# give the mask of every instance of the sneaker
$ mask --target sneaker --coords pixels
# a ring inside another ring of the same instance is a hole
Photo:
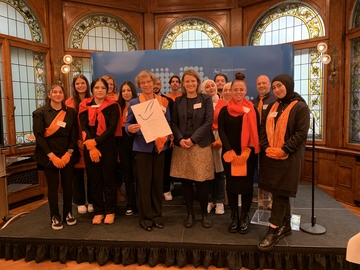
[[[87,209],[85,205],[78,205],[77,209],[79,214],[83,214],[87,213]]]
[[[63,225],[62,221],[58,220],[54,217],[52,217],[51,224],[52,229],[55,230],[59,230],[63,229]]]
[[[67,225],[71,226],[76,224],[77,222],[77,221],[74,216],[70,213],[69,212],[66,218],[66,221]]]
[[[166,201],[170,201],[174,199],[173,198],[170,190],[169,192],[167,192],[163,194]]]
[[[215,212],[215,214],[221,215],[224,214],[225,210],[224,212],[224,204],[222,203],[216,203]]]
[[[93,204],[88,204],[87,209],[88,212],[90,213],[94,212]]]
[[[130,216],[134,214],[134,210],[132,209],[127,209],[125,213],[125,215]]]
[[[212,202],[209,202],[207,208],[207,212],[210,213],[215,206],[216,205]]]
[[[106,216],[104,222],[106,224],[110,224],[114,223],[115,214],[106,214]]]

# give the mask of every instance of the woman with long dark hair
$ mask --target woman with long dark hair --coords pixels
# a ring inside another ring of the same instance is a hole
[[[84,173],[86,168],[84,159],[83,154],[83,144],[81,132],[81,127],[79,127],[78,147],[81,155],[78,163],[74,165],[73,180],[73,201],[77,206],[78,213],[83,214],[87,212],[94,212],[92,203],[90,179],[86,179],[86,190],[85,187],[85,180]],[[82,74],[78,74],[73,77],[72,85],[73,89],[73,95],[66,100],[65,103],[66,106],[73,108],[78,112],[79,110],[79,105],[85,98],[89,98],[91,96],[90,91],[90,86],[88,81],[86,77]],[[86,206],[86,202],[89,204]]]
[[[136,197],[135,188],[135,180],[133,164],[134,159],[132,150],[133,142],[133,136],[129,136],[125,131],[125,127],[126,121],[128,115],[128,111],[130,100],[137,97],[137,94],[135,86],[131,81],[126,81],[121,84],[120,88],[120,92],[118,102],[120,106],[122,113],[122,117],[121,121],[122,127],[122,136],[118,138],[118,148],[120,159],[121,169],[122,167],[123,180],[125,185],[126,197],[126,201],[127,201],[125,214],[129,216],[133,214],[137,209]]]
[[[47,180],[48,188],[48,199],[50,210],[51,227],[55,230],[61,230],[64,222],[71,226],[76,224],[76,220],[72,213],[72,177],[74,165],[79,160],[79,152],[77,148],[78,133],[77,114],[74,109],[65,106],[65,91],[61,84],[51,84],[48,91],[46,104],[33,112],[33,130],[36,140],[36,145],[33,159],[37,161],[39,169],[44,171]],[[60,181],[63,192],[63,214],[62,219],[59,211],[58,198],[58,190]]]

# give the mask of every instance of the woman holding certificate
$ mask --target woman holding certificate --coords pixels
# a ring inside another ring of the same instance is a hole
[[[209,95],[201,93],[200,86],[201,82],[198,73],[194,70],[186,70],[183,75],[182,80],[182,96],[176,98],[173,109],[172,120],[172,126],[174,137],[174,145],[170,175],[181,180],[183,196],[187,211],[187,215],[184,221],[184,228],[190,228],[194,226],[195,218],[193,207],[193,185],[195,184],[202,215],[202,224],[204,228],[209,228],[212,224],[208,216],[207,208],[208,202],[208,192],[206,180],[212,180],[214,177],[214,164],[211,147],[211,143],[214,142],[214,136],[212,132],[212,126],[214,114],[212,99]]]
[[[231,85],[232,99],[229,101],[227,106],[222,108],[218,118],[219,134],[222,144],[223,162],[226,179],[226,187],[231,214],[231,222],[229,228],[230,233],[247,233],[249,222],[249,218],[248,213],[250,209],[252,201],[253,185],[253,177],[257,162],[257,154],[260,150],[258,133],[259,117],[257,111],[252,102],[248,101],[245,97],[247,90],[244,73],[239,72],[235,74],[235,78]],[[241,194],[241,201],[242,205],[240,218],[238,211],[238,194]]]
[[[137,188],[139,223],[142,228],[147,231],[152,231],[153,226],[160,229],[164,228],[162,217],[163,180],[164,172],[164,160],[165,154],[164,152],[168,147],[169,136],[159,137],[152,141],[146,142],[144,135],[140,129],[141,128],[136,119],[132,106],[139,105],[156,98],[165,116],[168,123],[170,123],[170,112],[167,99],[163,97],[154,94],[153,91],[157,77],[150,71],[144,70],[139,73],[135,79],[136,84],[142,91],[138,98],[131,99],[128,109],[128,115],[125,127],[126,132],[133,137],[133,150],[135,157],[135,167],[137,178]],[[144,115],[145,120],[150,115]]]

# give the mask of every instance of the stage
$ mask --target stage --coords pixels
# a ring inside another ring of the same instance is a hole
[[[74,205],[74,213],[78,221],[77,225],[73,226],[64,225],[64,229],[60,231],[53,231],[50,226],[48,205],[46,204],[16,220],[0,231],[0,258],[16,260],[23,258],[27,261],[33,260],[40,262],[47,259],[64,263],[68,260],[80,262],[90,262],[97,261],[101,266],[112,260],[116,264],[128,265],[136,263],[140,265],[148,263],[151,267],[161,263],[167,266],[175,265],[182,267],[189,264],[208,267],[212,265],[219,267],[227,267],[232,270],[244,267],[251,269],[299,269],[316,270],[329,269],[333,270],[348,269],[360,269],[360,265],[350,263],[345,260],[347,242],[351,237],[360,232],[360,218],[349,211],[325,193],[319,189],[315,187],[315,207],[316,223],[326,228],[326,233],[321,235],[314,235],[301,231],[294,231],[291,235],[280,240],[271,252],[262,252],[255,248],[267,231],[267,226],[251,224],[247,234],[234,234],[227,231],[230,220],[230,209],[226,206],[224,215],[209,214],[214,225],[208,229],[204,229],[201,224],[201,216],[198,201],[194,202],[196,222],[194,228],[186,229],[182,226],[186,211],[182,203],[181,190],[178,186],[173,192],[175,196],[173,201],[163,203],[163,217],[165,228],[161,229],[154,228],[150,233],[139,227],[137,215],[125,216],[125,203],[119,203],[114,224],[110,225],[91,225],[93,215],[89,213],[81,215],[77,213]],[[292,200],[292,214],[301,215],[301,223],[311,223],[311,185],[300,183],[297,199]],[[253,204],[250,215],[250,219],[257,209],[257,204]]]

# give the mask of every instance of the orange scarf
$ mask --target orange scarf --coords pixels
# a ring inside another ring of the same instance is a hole
[[[284,141],[288,121],[289,115],[291,110],[298,101],[294,99],[287,107],[279,117],[277,121],[275,126],[275,117],[268,117],[273,113],[277,113],[278,108],[279,106],[279,102],[277,101],[273,104],[272,108],[271,108],[266,120],[266,131],[268,142],[270,147],[281,148],[283,147],[285,140]]]
[[[64,119],[66,115],[66,111],[62,110],[61,110],[53,120],[48,128],[45,128],[44,138],[45,136],[45,138],[50,136],[54,134],[60,127],[58,124],[59,121],[63,122]]]
[[[87,104],[92,103],[94,97],[84,99],[80,104],[79,107],[79,114],[87,110],[88,114],[89,126],[95,126],[96,120],[98,121],[97,132],[96,130],[96,135],[99,136],[107,129],[106,124],[105,118],[102,112],[102,110],[113,104],[117,104],[120,114],[119,120],[118,121],[116,130],[114,134],[116,136],[120,136],[122,135],[121,124],[121,111],[120,106],[118,103],[111,101],[107,96],[102,103],[99,107],[91,106],[93,105],[87,106]]]
[[[227,106],[227,111],[231,116],[236,117],[243,115],[242,127],[241,132],[241,145],[242,151],[249,146],[254,148],[254,152],[257,153],[260,151],[257,122],[256,113],[253,104],[244,98],[242,102],[238,103],[232,98],[229,102]],[[245,106],[250,110],[247,112],[243,111]]]

